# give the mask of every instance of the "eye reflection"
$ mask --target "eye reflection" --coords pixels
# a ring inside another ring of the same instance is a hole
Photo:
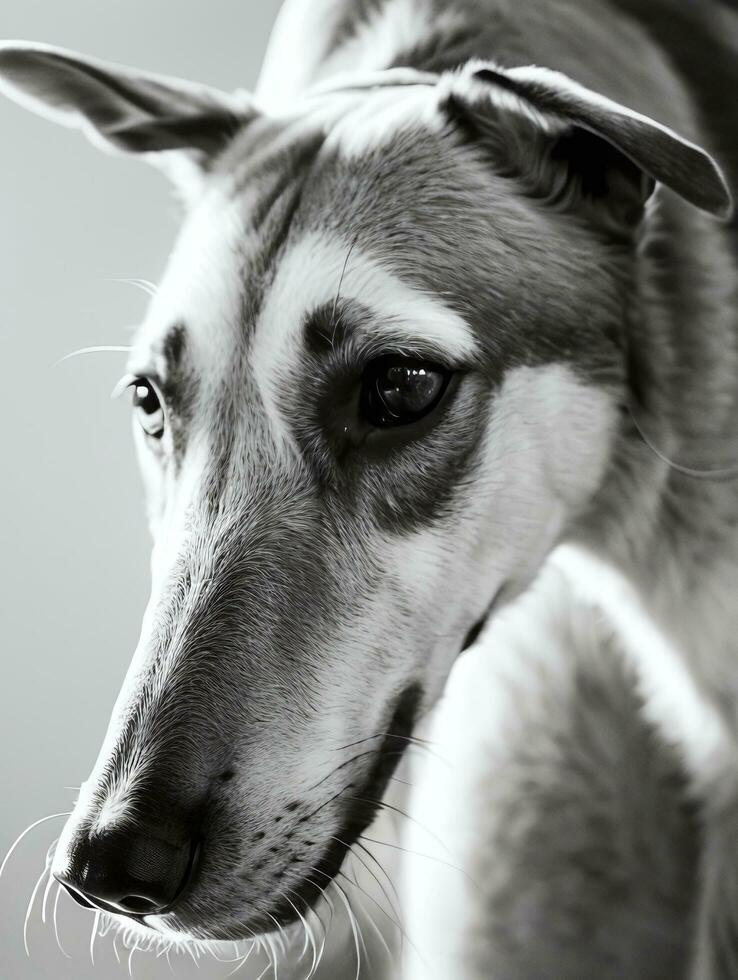
[[[362,417],[372,425],[383,428],[408,425],[428,414],[439,402],[445,391],[452,374],[450,370],[439,365],[411,358],[389,356],[373,360],[366,369],[362,378],[361,403]]]
[[[146,434],[152,438],[160,439],[164,432],[164,414],[160,399],[152,383],[144,378],[137,378],[132,384],[133,392],[132,405],[138,416],[139,423]]]

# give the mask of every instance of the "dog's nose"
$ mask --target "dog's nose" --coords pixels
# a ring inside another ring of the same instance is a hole
[[[197,849],[194,842],[175,844],[138,827],[127,832],[107,832],[89,837],[77,844],[69,868],[55,874],[57,879],[78,902],[105,910],[139,916],[163,913],[174,903],[184,889],[193,872]]]

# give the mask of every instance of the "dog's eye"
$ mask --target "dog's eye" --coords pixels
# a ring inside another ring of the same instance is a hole
[[[390,356],[373,360],[364,371],[361,389],[361,412],[364,419],[372,425],[385,428],[411,424],[429,413],[440,401],[446,389],[452,372],[442,366],[416,359]]]
[[[164,430],[164,414],[160,399],[151,383],[146,378],[138,378],[132,383],[133,393],[132,403],[144,432],[150,437],[158,439],[162,437]]]

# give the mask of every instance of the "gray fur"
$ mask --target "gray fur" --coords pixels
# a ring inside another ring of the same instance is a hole
[[[402,567],[386,567],[384,542],[401,547],[414,533],[463,534],[484,460],[481,425],[503,409],[506,380],[516,369],[561,365],[613,408],[616,429],[604,470],[594,491],[569,511],[559,539],[583,543],[634,581],[658,625],[681,647],[696,685],[738,740],[738,703],[731,658],[736,615],[720,590],[738,574],[738,501],[733,483],[693,482],[644,445],[643,431],[675,461],[709,470],[734,457],[738,398],[736,230],[695,209],[727,212],[719,164],[735,182],[738,134],[711,91],[701,91],[682,34],[670,27],[668,46],[658,43],[658,11],[671,16],[669,0],[639,10],[625,0],[459,0],[435,7],[439,22],[379,69],[398,65],[440,74],[476,58],[488,60],[467,91],[452,88],[436,128],[411,117],[378,146],[346,155],[312,102],[278,120],[258,116],[246,103],[213,96],[214,107],[177,116],[176,137],[151,111],[151,78],[127,90],[121,121],[120,89],[114,73],[104,74],[102,105],[115,117],[80,106],[105,142],[146,153],[185,148],[208,178],[232,175],[232,205],[248,232],[237,255],[240,288],[233,347],[215,399],[180,364],[169,397],[182,472],[203,431],[211,437],[209,456],[141,651],[142,667],[122,726],[79,825],[72,824],[72,854],[110,799],[133,784],[139,819],[209,805],[198,888],[165,924],[211,938],[268,928],[266,916],[290,917],[281,888],[311,903],[320,890],[309,871],[317,867],[327,879],[339,872],[341,835],[356,839],[375,811],[398,753],[385,743],[359,754],[347,748],[388,732],[399,735],[433,702],[470,626],[487,610],[491,598],[486,581],[450,610],[433,595],[417,594]],[[705,885],[695,914],[692,898],[698,837],[681,788],[687,777],[644,721],[632,678],[617,660],[620,642],[608,629],[597,634],[590,658],[574,664],[577,696],[541,731],[554,742],[560,768],[538,777],[537,760],[510,748],[510,809],[529,808],[528,834],[486,838],[481,860],[491,867],[482,927],[469,948],[476,976],[675,977],[692,945],[685,938],[697,913],[697,980],[733,977],[736,906],[732,852],[733,807],[708,797],[702,856]],[[436,425],[399,449],[351,454],[347,464],[324,433],[329,396],[359,376],[367,356],[351,339],[362,307],[340,302],[340,279],[331,311],[331,344],[314,347],[298,382],[280,377],[277,404],[292,441],[284,454],[251,365],[261,317],[282,261],[296,243],[312,232],[374,257],[401,281],[441,300],[472,328],[476,356],[454,366],[465,376]],[[0,48],[0,77],[66,114],[93,90],[100,109],[98,68],[84,62],[82,96],[74,60]],[[660,121],[718,159],[559,91],[519,83],[508,69],[528,63],[562,71],[593,91]],[[336,55],[382,3],[341,3],[322,43],[325,56]],[[711,14],[713,4],[696,4],[688,28],[707,58],[726,60]],[[566,138],[584,127],[589,136],[561,143],[562,134],[482,88],[501,89],[561,124]],[[545,553],[506,570],[504,589],[525,590]],[[691,607],[705,629],[719,617],[711,647],[685,641]],[[642,170],[664,182],[646,204],[651,184],[643,185]],[[516,536],[522,524],[499,530],[502,539]],[[458,15],[450,32],[440,13]]]

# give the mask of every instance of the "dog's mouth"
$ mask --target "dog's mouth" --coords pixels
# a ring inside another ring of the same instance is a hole
[[[135,891],[126,896],[125,907],[74,888],[75,882],[62,882],[77,904],[92,911],[104,913],[155,932],[172,932],[212,940],[230,940],[268,933],[297,924],[309,910],[317,912],[329,895],[329,887],[340,889],[344,861],[383,808],[397,809],[384,799],[393,776],[408,747],[416,743],[413,734],[427,693],[416,678],[389,702],[380,731],[340,747],[354,751],[332,771],[345,770],[346,783],[335,783],[327,799],[317,801],[308,809],[306,799],[288,804],[282,840],[273,843],[266,839],[238,871],[231,864],[222,902],[213,902],[224,880],[218,868],[229,848],[244,848],[227,822],[213,826],[207,820],[192,843],[180,887],[165,906],[154,907],[148,899],[135,900]],[[461,652],[475,641],[491,613],[494,602],[458,643]],[[327,829],[319,812],[332,804],[333,815]],[[311,827],[321,824],[316,841],[309,840]],[[263,830],[252,831],[255,843],[265,839]],[[241,899],[238,878],[249,884]],[[210,835],[217,846],[210,851],[208,841]],[[247,907],[239,914],[238,907],[244,899]]]
[[[339,799],[348,804],[338,825],[317,858],[313,860],[303,875],[291,881],[288,895],[280,892],[280,879],[285,873],[284,869],[276,872],[272,890],[278,896],[263,910],[259,910],[241,922],[237,929],[227,927],[219,937],[211,934],[210,938],[234,939],[236,930],[252,935],[273,932],[275,927],[286,928],[299,922],[302,914],[318,907],[329,887],[341,874],[345,859],[375,818],[381,809],[391,805],[383,802],[388,785],[407,748],[414,743],[412,734],[421,712],[425,690],[419,682],[413,682],[402,690],[387,713],[388,721],[382,733],[350,744],[343,748],[357,747],[357,755],[373,755],[368,772],[359,780],[350,779],[337,793],[300,819],[306,822],[324,807]],[[497,603],[499,589],[483,615],[469,630],[459,648],[462,653],[477,639]],[[192,881],[186,890],[197,892],[196,856],[193,865]],[[375,737],[379,743],[367,753],[365,744]],[[170,911],[177,917],[177,908],[170,906],[163,914]],[[143,913],[135,917],[148,926]],[[181,893],[173,905],[178,904],[183,897]],[[302,841],[309,846],[313,841]]]
[[[314,909],[328,887],[339,875],[346,856],[372,822],[380,809],[384,806],[383,799],[387,786],[412,738],[412,733],[419,714],[424,692],[421,684],[413,683],[404,689],[395,702],[389,722],[374,753],[375,757],[367,776],[359,783],[349,782],[334,798],[342,797],[350,803],[341,823],[320,856],[300,882],[290,889],[291,899],[286,896],[278,898],[267,911],[256,915],[244,925],[254,932],[272,931],[276,922],[284,928],[298,921],[296,903]]]

